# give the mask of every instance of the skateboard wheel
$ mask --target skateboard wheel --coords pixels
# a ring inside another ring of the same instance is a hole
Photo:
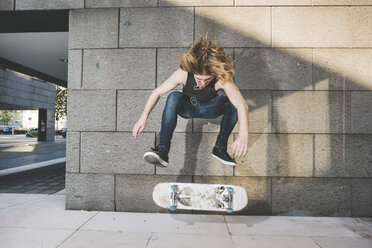
[[[228,208],[227,210],[226,208],[226,212],[230,214],[233,212],[232,208]]]
[[[170,210],[173,211],[175,211],[176,210],[176,206],[170,206]]]
[[[177,190],[177,185],[171,185],[171,189],[173,190]]]
[[[227,187],[227,192],[233,192],[233,188],[231,187]]]

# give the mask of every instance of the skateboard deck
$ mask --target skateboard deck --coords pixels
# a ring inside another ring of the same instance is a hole
[[[244,188],[239,186],[218,184],[207,184],[185,183],[158,183],[153,190],[153,200],[158,206],[169,209],[173,211],[177,209],[190,210],[222,211],[229,213],[243,209],[247,205],[248,201],[247,194]]]

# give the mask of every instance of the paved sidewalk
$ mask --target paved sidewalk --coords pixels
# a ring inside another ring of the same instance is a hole
[[[3,170],[0,170],[0,193],[13,193],[36,194],[53,194],[65,188],[65,163],[60,163],[56,164],[50,165],[49,166],[21,172],[9,175],[1,176]]]
[[[181,214],[157,214],[135,213],[65,210],[65,198],[63,191],[53,195],[25,194],[0,194],[0,247],[5,248],[59,247],[64,248],[84,247],[95,248],[109,247],[134,248],[168,248],[244,248],[256,247],[263,248],[320,248],[372,248],[372,218],[308,217],[258,216],[189,215]]]

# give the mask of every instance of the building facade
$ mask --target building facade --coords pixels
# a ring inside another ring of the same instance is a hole
[[[52,84],[47,83],[21,73],[15,71],[0,67],[0,109],[5,110],[37,110],[37,122],[32,122],[33,117],[29,121],[29,117],[26,123],[32,123],[33,127],[39,127],[38,141],[54,141],[55,137],[54,130],[55,116],[55,97],[56,87]]]

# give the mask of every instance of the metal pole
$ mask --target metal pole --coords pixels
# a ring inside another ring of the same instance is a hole
[[[12,129],[12,135],[14,135],[14,111],[13,109],[12,118],[12,123],[11,127]]]

